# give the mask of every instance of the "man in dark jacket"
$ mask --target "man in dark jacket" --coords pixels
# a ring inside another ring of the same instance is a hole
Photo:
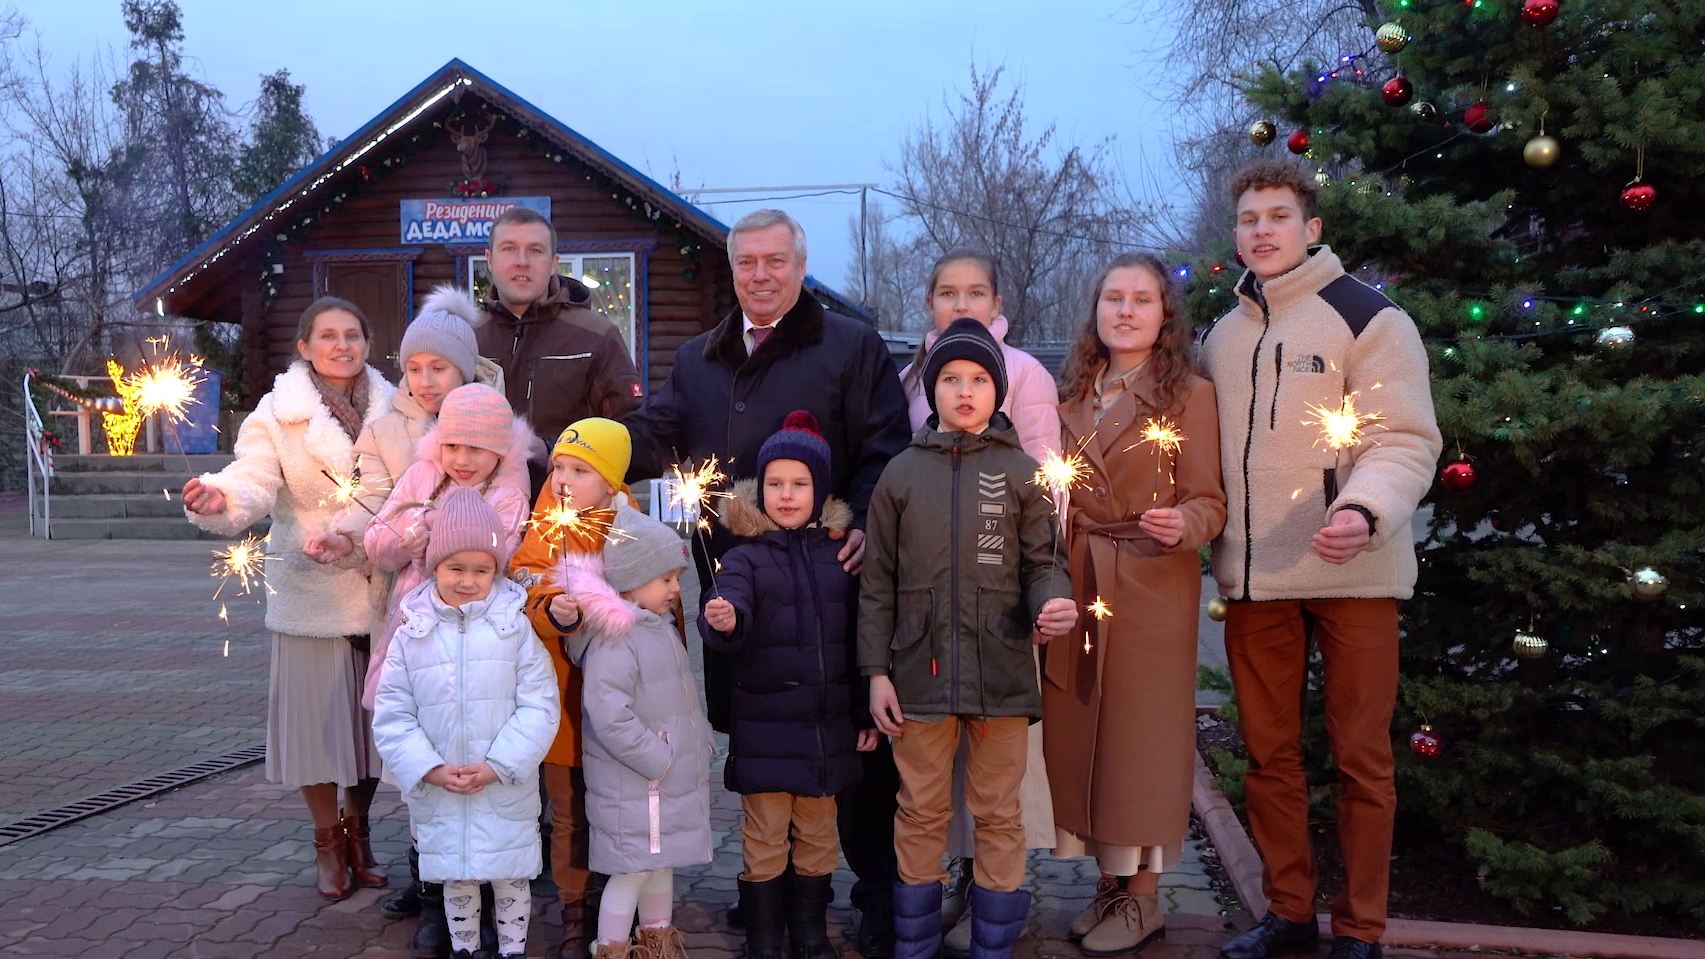
[[[660,476],[668,466],[688,459],[698,463],[714,455],[733,479],[753,477],[761,447],[792,410],[808,410],[820,425],[831,452],[832,480],[828,493],[847,503],[854,517],[839,559],[854,573],[862,562],[864,512],[886,462],[909,444],[909,420],[897,370],[879,334],[868,324],[827,311],[804,287],[806,249],[804,228],[781,210],[759,210],[733,224],[728,247],[740,309],[678,349],[670,378],[645,407],[625,419],[635,443],[630,479]],[[840,797],[842,847],[860,881],[854,892],[855,905],[869,905],[857,944],[866,955],[888,955],[892,940],[889,892],[895,877],[892,831],[898,778],[887,743],[865,754],[862,781]],[[705,651],[706,696],[712,727],[727,732],[731,676],[725,656]],[[719,526],[693,549],[701,583],[709,591],[711,566],[736,540]]]
[[[539,434],[552,442],[567,425],[588,416],[618,419],[640,406],[645,393],[628,346],[615,326],[590,308],[591,292],[580,282],[557,274],[556,232],[548,220],[534,210],[517,207],[502,214],[493,224],[487,254],[493,288],[483,304],[489,320],[477,333],[479,352],[503,366],[508,399],[517,415],[526,417]],[[535,477],[534,495],[543,477]]]

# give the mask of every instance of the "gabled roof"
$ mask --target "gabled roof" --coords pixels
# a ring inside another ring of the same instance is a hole
[[[262,242],[262,228],[300,203],[306,202],[364,156],[411,127],[447,96],[458,100],[467,89],[487,101],[672,217],[705,241],[712,256],[727,242],[728,226],[459,59],[453,59],[381,113],[246,210],[152,280],[133,296],[133,302],[146,310],[165,300],[199,273],[250,243]],[[807,276],[806,285],[837,311],[875,323],[873,315],[829,286]]]

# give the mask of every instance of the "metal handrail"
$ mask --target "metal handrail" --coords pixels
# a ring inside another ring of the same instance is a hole
[[[44,438],[45,428],[34,404],[31,387],[36,372],[28,370],[22,380],[22,396],[26,427],[25,434],[28,451],[28,488],[31,535],[51,539],[51,480],[54,474],[53,455]],[[36,514],[36,493],[39,482],[41,497],[41,514],[39,532]]]

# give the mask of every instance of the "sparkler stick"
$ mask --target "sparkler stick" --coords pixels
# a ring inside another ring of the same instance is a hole
[[[566,538],[571,535],[588,542],[594,542],[599,539],[612,540],[630,536],[613,525],[616,514],[614,510],[591,507],[577,508],[572,505],[572,493],[549,508],[535,511],[529,519],[529,524],[539,532],[553,555],[564,546]]]
[[[332,483],[334,488],[329,497],[332,501],[344,506],[352,504],[358,506],[400,538],[404,535],[359,498],[372,491],[363,485],[359,465],[347,474],[334,468],[323,469],[319,472]]]
[[[1317,404],[1308,404],[1307,410],[1317,418],[1303,421],[1305,425],[1315,424],[1320,427],[1320,436],[1314,445],[1323,446],[1334,454],[1334,467],[1328,477],[1328,502],[1335,500],[1337,495],[1337,465],[1344,449],[1355,449],[1366,439],[1366,428],[1378,424],[1384,417],[1378,412],[1362,413],[1356,407],[1357,391],[1344,395],[1339,407],[1334,409]],[[1376,388],[1383,384],[1374,384]]]
[[[679,463],[672,468],[673,480],[670,491],[670,504],[684,511],[690,508],[694,517],[692,536],[697,539],[706,556],[710,553],[708,538],[711,523],[705,514],[716,515],[711,503],[714,498],[731,498],[732,494],[718,488],[729,477],[719,469],[718,458],[714,454],[696,468],[684,468]],[[711,574],[713,590],[718,588],[713,564]]]
[[[1096,620],[1101,621],[1108,619],[1112,614],[1110,608],[1098,594],[1093,602],[1085,606],[1085,611],[1090,613]],[[1093,648],[1090,639],[1090,633],[1086,629],[1085,634],[1084,649],[1085,653],[1091,652]]]
[[[1090,466],[1080,453],[1074,452],[1064,455],[1051,450],[1041,461],[1032,478],[1032,483],[1049,490],[1056,512],[1058,521],[1056,526],[1053,561],[1057,567],[1059,549],[1067,514],[1067,506],[1070,489],[1079,486],[1087,486],[1084,480],[1090,471]]]
[[[1154,445],[1157,455],[1157,475],[1162,471],[1161,457],[1169,457],[1173,469],[1168,475],[1168,481],[1175,485],[1176,458],[1186,437],[1176,424],[1167,417],[1162,416],[1149,419],[1145,424],[1141,439],[1138,444],[1126,448],[1126,452],[1141,443],[1150,443]],[[1151,501],[1158,502],[1158,484]]]

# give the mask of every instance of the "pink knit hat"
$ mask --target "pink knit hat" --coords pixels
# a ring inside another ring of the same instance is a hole
[[[442,561],[458,552],[467,551],[483,552],[493,556],[499,570],[505,569],[509,560],[502,520],[496,512],[475,489],[451,485],[442,495],[437,509],[430,514],[430,534],[425,559],[426,569],[433,572]]]
[[[513,414],[510,406],[503,394],[489,386],[475,383],[459,387],[446,394],[437,421],[438,443],[464,445],[493,451],[505,456],[511,449]]]

